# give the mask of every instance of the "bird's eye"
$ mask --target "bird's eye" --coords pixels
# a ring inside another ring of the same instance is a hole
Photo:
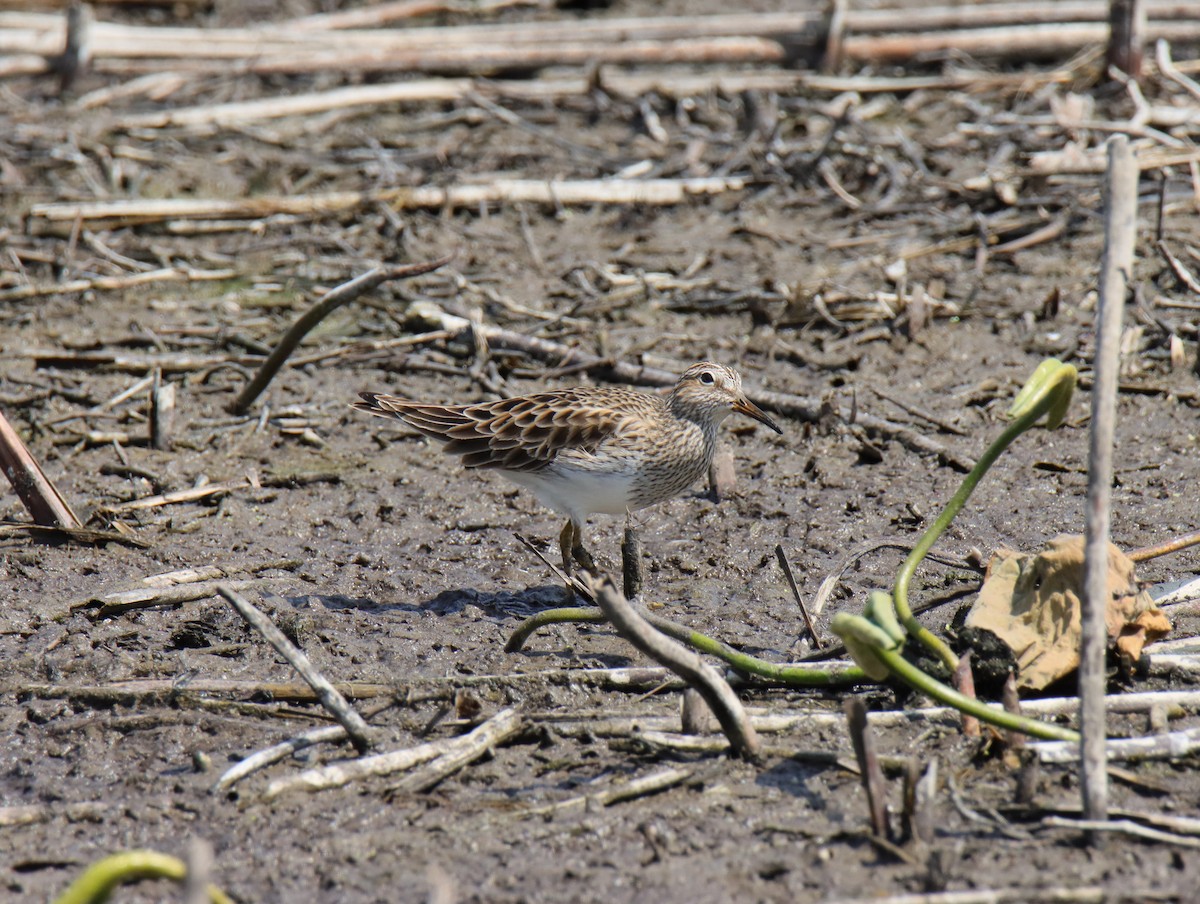
[[[702,372],[698,378],[702,384],[711,385],[715,382],[715,378],[711,372]]]

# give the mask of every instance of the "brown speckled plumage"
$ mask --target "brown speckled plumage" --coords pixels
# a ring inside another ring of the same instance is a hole
[[[444,451],[461,457],[466,468],[493,468],[532,491],[547,506],[571,518],[561,536],[564,566],[569,570],[571,553],[587,568],[592,563],[581,541],[581,525],[591,513],[617,514],[650,506],[680,494],[707,471],[714,452],[717,427],[728,414],[739,411],[780,432],[772,420],[745,397],[737,371],[706,361],[689,368],[666,397],[622,387],[577,387],[467,405],[435,405],[374,393],[362,393],[356,409],[401,420],[424,435],[444,443]]]

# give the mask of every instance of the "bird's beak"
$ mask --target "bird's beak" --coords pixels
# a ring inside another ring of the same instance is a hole
[[[763,424],[773,430],[778,434],[783,434],[781,428],[763,411],[746,397],[742,396],[731,405],[733,411],[747,416]]]

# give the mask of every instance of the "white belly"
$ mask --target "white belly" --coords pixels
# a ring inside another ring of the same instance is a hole
[[[532,491],[545,506],[566,515],[581,524],[590,513],[621,514],[636,507],[632,493],[634,481],[630,472],[616,473],[599,470],[595,471],[572,470],[569,477],[548,468],[539,472],[505,472],[505,476]]]

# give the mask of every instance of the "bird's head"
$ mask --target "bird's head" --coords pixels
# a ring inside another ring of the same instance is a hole
[[[747,398],[742,388],[741,374],[731,368],[712,362],[701,362],[690,367],[682,374],[672,392],[669,403],[673,409],[684,416],[694,420],[718,423],[731,413],[740,413],[752,418],[778,433],[783,432],[768,415]]]

